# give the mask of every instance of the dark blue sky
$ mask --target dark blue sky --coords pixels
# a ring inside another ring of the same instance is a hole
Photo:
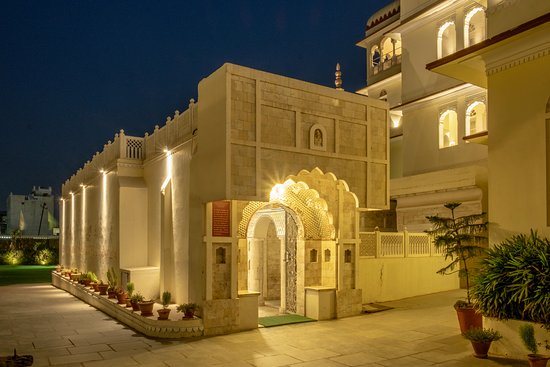
[[[353,0],[342,2],[313,0],[309,1],[166,1],[18,0],[3,3],[0,18],[0,119],[1,123],[0,174],[0,209],[4,209],[8,193],[28,194],[34,185],[52,186],[56,194],[60,193],[61,184],[122,128],[130,135],[142,136],[157,124],[161,125],[177,109],[183,112],[190,98],[197,98],[197,84],[226,61],[324,85],[334,87],[334,69],[336,62],[341,62],[345,90],[354,91],[365,85],[365,52],[354,44],[363,37],[366,22],[371,14],[389,2],[385,0]]]

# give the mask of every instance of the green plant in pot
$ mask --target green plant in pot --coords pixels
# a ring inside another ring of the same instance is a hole
[[[186,319],[190,319],[194,318],[194,315],[197,309],[198,309],[198,305],[194,303],[185,303],[177,306],[176,310],[177,312],[181,312],[184,314],[183,318]]]
[[[114,267],[111,267],[111,269],[107,271],[107,278],[109,287],[107,291],[108,295],[108,298],[116,298],[116,289],[118,285],[118,278],[116,273]]]
[[[130,298],[130,300],[133,311],[140,311],[139,304],[139,302],[143,302],[145,297],[138,292],[135,293],[134,292]]]
[[[163,307],[163,308],[156,311],[159,313],[158,320],[168,320],[169,315],[171,310],[168,307],[171,301],[171,293],[168,291],[164,291],[162,294],[161,300]]]
[[[126,302],[128,297],[127,292],[120,287],[117,286],[115,289],[115,292],[117,300],[117,304],[123,305],[126,306]]]
[[[541,354],[538,353],[539,349],[538,347],[543,345],[541,342],[537,342],[535,336],[534,325],[525,323],[527,324],[520,325],[519,332],[522,341],[524,345],[531,353],[527,356],[528,358],[529,366],[534,367],[543,367],[547,366],[547,363],[550,358],[550,356]],[[548,351],[550,348],[547,341],[545,341],[545,347]]]
[[[487,358],[487,354],[492,342],[500,340],[502,337],[500,333],[492,329],[474,328],[470,328],[464,332],[463,336],[470,341],[474,350],[474,356],[477,358]]]
[[[132,282],[128,282],[126,286],[127,298],[126,303],[126,307],[132,307],[131,299],[134,291],[135,290],[134,283]]]
[[[548,239],[539,237],[536,232],[532,231],[529,235],[520,234],[515,235],[488,249],[479,273],[472,288],[472,295],[477,308],[486,316],[503,320],[512,319],[530,321],[541,324],[545,329],[550,330],[550,298],[548,294],[548,286],[550,282],[550,243]]]
[[[139,302],[138,302],[140,313],[141,311],[141,316],[146,316],[144,317],[153,316],[153,311],[154,303],[156,303],[152,300],[143,300]]]
[[[435,248],[441,250],[444,255],[446,260],[450,260],[449,264],[436,272],[443,275],[456,273],[458,271],[460,277],[465,278],[466,288],[466,301],[460,300],[453,305],[456,309],[462,335],[468,329],[473,327],[482,328],[482,317],[480,313],[477,313],[472,302],[470,291],[472,270],[470,267],[469,260],[481,254],[485,249],[479,245],[486,241],[485,233],[487,228],[488,223],[485,219],[485,213],[460,216],[456,216],[456,210],[462,203],[451,202],[444,205],[444,207],[450,210],[450,216],[446,217],[437,215],[426,217],[432,225],[432,229],[424,231],[433,238]]]

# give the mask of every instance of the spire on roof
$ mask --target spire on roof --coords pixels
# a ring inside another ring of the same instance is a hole
[[[342,81],[341,76],[342,74],[340,70],[340,65],[338,62],[336,65],[335,80],[336,91],[337,90],[344,90],[342,87]]]

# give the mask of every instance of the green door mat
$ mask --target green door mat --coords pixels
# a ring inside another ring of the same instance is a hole
[[[290,324],[316,321],[316,320],[306,317],[299,315],[289,314],[285,314],[287,315],[283,315],[264,317],[259,317],[258,324],[264,327],[271,327]]]

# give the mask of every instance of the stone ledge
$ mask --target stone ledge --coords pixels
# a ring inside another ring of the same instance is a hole
[[[108,299],[107,296],[102,296],[90,289],[81,285],[71,281],[57,273],[53,270],[52,275],[52,285],[69,293],[101,311],[105,313],[144,335],[159,338],[177,338],[196,337],[204,335],[204,328],[202,320],[197,318],[190,320],[175,320],[169,321],[161,320],[157,320],[155,316],[145,317],[127,308],[117,304],[115,300]]]

